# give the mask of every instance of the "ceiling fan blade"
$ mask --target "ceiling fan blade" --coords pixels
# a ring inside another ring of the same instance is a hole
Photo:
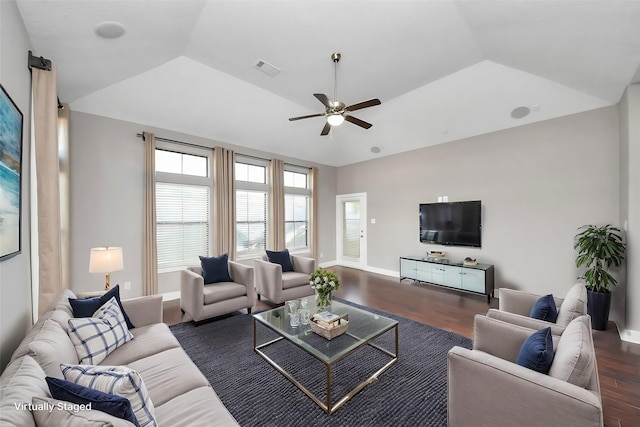
[[[323,113],[319,113],[321,114],[314,114],[310,115],[302,116],[297,117],[289,118],[289,121],[294,121],[309,118],[322,116],[326,115]]]
[[[331,102],[327,96],[323,94],[314,94],[314,95],[325,107],[329,108],[332,106]]]
[[[372,127],[372,124],[369,123],[349,115],[345,115],[344,117],[346,121],[348,121],[363,128],[368,129]]]
[[[380,105],[381,101],[378,99],[372,99],[367,101],[366,101],[351,105],[351,106],[346,107],[346,111],[355,111],[360,109],[367,108],[373,106]]]
[[[327,122],[322,130],[321,134],[319,135],[324,136],[325,136],[329,133],[331,129],[331,125]]]

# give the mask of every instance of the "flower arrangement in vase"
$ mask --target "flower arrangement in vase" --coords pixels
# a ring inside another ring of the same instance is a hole
[[[331,303],[331,292],[339,290],[339,280],[335,273],[320,268],[310,275],[310,284],[316,293],[316,304],[319,311],[325,311]]]

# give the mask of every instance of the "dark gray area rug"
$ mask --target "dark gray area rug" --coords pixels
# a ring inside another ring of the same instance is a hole
[[[395,319],[399,322],[399,361],[330,416],[257,354],[253,350],[253,321],[250,315],[237,315],[207,323],[197,327],[190,323],[174,324],[171,329],[185,350],[206,377],[226,407],[243,427],[262,426],[446,426],[447,414],[447,353],[455,345],[471,348],[471,340],[457,334],[418,323],[395,315],[345,302],[372,312]],[[326,369],[324,365],[302,350],[283,340],[263,350],[324,402],[326,398]],[[335,365],[332,378],[334,402],[388,362],[390,357],[366,345]],[[374,342],[393,352],[395,336],[392,330]],[[277,336],[259,324],[258,329],[258,343],[263,343]]]

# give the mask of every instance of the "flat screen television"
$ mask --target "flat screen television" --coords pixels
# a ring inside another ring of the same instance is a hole
[[[419,204],[420,239],[421,243],[427,243],[456,246],[481,247],[481,201],[467,201],[461,202]]]

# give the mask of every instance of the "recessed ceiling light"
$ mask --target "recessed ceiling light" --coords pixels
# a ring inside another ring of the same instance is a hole
[[[377,146],[374,146],[370,148],[370,151],[375,154],[377,154],[381,152],[381,148]]]
[[[526,117],[530,113],[530,109],[529,108],[525,106],[521,106],[514,109],[511,113],[511,117],[515,119],[518,119]]]
[[[94,31],[98,36],[109,39],[112,39],[120,37],[125,33],[125,29],[122,23],[111,21],[107,21],[101,23],[96,26]]]

